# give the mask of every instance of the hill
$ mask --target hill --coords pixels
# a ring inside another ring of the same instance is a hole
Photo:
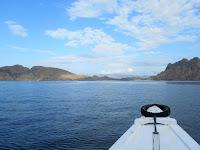
[[[16,65],[12,66],[8,66],[2,67],[0,69],[0,80],[3,81],[56,81],[73,80],[92,81],[115,80],[121,80],[125,81],[136,80],[143,80],[140,78],[134,78],[136,77],[129,78],[131,77],[125,78],[120,78],[122,79],[117,78],[113,78],[106,76],[100,77],[96,75],[90,77],[86,75],[78,75],[65,70],[56,68],[39,66],[35,66],[30,69],[21,65]]]
[[[155,80],[190,80],[195,81],[200,80],[200,59],[198,57],[194,57],[194,58],[190,60],[184,59],[173,64],[169,63],[166,69],[162,72],[155,76],[151,77],[150,78],[150,79]]]
[[[68,71],[56,68],[49,67],[35,66],[30,69],[22,66],[23,65],[15,65],[13,66],[9,66],[1,67],[0,70],[0,80],[15,80],[19,81],[36,80],[36,81],[41,80],[78,80],[83,78],[87,78],[89,76],[83,75],[77,75]]]

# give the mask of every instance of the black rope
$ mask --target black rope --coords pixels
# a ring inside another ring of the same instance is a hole
[[[153,124],[154,126],[155,123],[147,123],[142,125],[152,125]],[[156,123],[158,125],[165,125],[167,124],[160,123]]]

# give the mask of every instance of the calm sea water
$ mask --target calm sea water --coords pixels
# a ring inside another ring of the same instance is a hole
[[[83,149],[87,150],[102,149],[107,149],[133,124],[134,119],[141,116],[140,109],[143,105],[151,103],[156,103],[168,105],[171,109],[171,117],[174,117],[182,128],[188,132],[199,144],[200,142],[200,82],[171,82],[139,81],[135,82],[131,81],[126,82],[120,81],[62,81],[42,81],[38,82],[20,81],[0,81],[0,149],[61,149],[74,150]]]

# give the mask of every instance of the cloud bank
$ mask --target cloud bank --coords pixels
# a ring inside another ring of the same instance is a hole
[[[99,54],[112,55],[122,54],[124,50],[132,49],[134,49],[126,44],[118,43],[116,43],[113,37],[107,34],[101,30],[95,29],[93,29],[89,27],[85,28],[85,29],[77,31],[68,31],[67,29],[59,28],[56,30],[47,30],[46,29],[45,34],[57,39],[67,39],[70,41],[66,43],[65,42],[65,46],[70,46],[74,47],[83,46],[93,45],[92,51],[93,51]]]
[[[134,46],[138,50],[147,50],[156,48],[165,43],[170,43],[180,41],[186,41],[190,42],[195,41],[199,37],[200,25],[200,16],[199,12],[200,0],[161,0],[138,0],[134,1],[130,0],[112,0],[108,1],[104,0],[103,1],[99,0],[80,0],[73,3],[71,7],[67,9],[67,11],[71,19],[74,20],[80,18],[96,18],[100,19],[104,17],[103,21],[108,25],[114,26],[116,31],[121,32],[127,35],[136,39]]]

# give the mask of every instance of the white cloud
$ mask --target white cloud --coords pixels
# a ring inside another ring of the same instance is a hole
[[[117,6],[117,1],[115,0],[80,0],[78,1],[73,3],[71,8],[67,9],[66,9],[70,16],[71,21],[72,20],[74,20],[78,17],[88,18],[92,18],[99,17],[106,13],[110,13],[110,14],[114,12]]]
[[[12,46],[10,47],[18,50],[21,51],[27,51],[29,49],[25,48],[16,46]]]
[[[189,41],[193,42],[197,40],[199,38],[195,35],[193,35],[189,36],[191,35],[181,36],[182,35],[178,36],[173,40],[178,41]]]
[[[25,28],[22,26],[15,23],[17,22],[12,21],[8,20],[10,21],[6,21],[5,24],[7,24],[9,28],[14,35],[18,35],[24,37],[26,37],[28,35]]]
[[[174,0],[138,0],[134,1],[130,0],[116,1],[111,1],[103,0],[101,3],[100,0],[88,1],[84,0],[80,0],[74,3],[73,3],[72,7],[67,10],[72,20],[79,17],[86,18],[96,17],[99,19],[103,18],[103,21],[108,24],[116,27],[115,31],[119,31],[127,35],[132,37],[138,40],[134,43],[135,45],[135,50],[146,50],[153,49],[158,47],[164,43],[170,43],[180,41],[187,41],[189,42],[197,40],[199,38],[200,28],[200,17],[199,13],[200,1],[198,0]],[[105,14],[111,14],[108,19]],[[109,6],[110,8],[104,7]]]
[[[167,63],[172,62],[171,58],[168,56],[161,57],[163,56],[161,55],[158,57],[151,57],[148,55],[153,55],[160,52],[148,52],[150,53],[142,52],[137,52],[139,53],[128,55],[120,55],[116,56],[110,55],[106,56],[86,55],[71,55],[55,57],[51,57],[51,59],[47,61],[43,62],[44,63],[49,66],[64,66],[68,68],[71,66],[72,71],[76,66],[80,72],[80,65],[82,70],[86,70],[92,74],[100,74],[109,75],[113,74],[132,75],[154,75],[156,74],[151,72],[157,70],[157,72],[156,73],[161,71],[164,70],[167,65]],[[143,60],[139,60],[139,59],[142,55]]]
[[[19,51],[23,52],[27,52],[30,51],[28,52],[33,51],[31,52],[45,53],[51,55],[55,55],[55,53],[51,51],[42,50],[38,49],[33,49],[27,48],[16,46],[8,46]]]
[[[47,30],[46,29],[45,34],[57,39],[62,39],[69,38],[67,39],[81,38],[80,35],[81,37],[81,31],[72,32],[62,28],[58,28],[57,30]]]
[[[4,22],[6,23],[4,24],[10,24],[8,25],[12,24],[16,24],[16,22],[9,20]]]
[[[59,39],[59,38],[63,39],[67,37],[68,33],[69,32],[65,29],[60,28],[55,31],[51,30],[46,30],[45,33],[46,35],[50,35],[51,37]]]
[[[138,55],[134,54],[135,55],[131,54],[133,55],[119,55],[115,56],[111,55],[104,56],[88,55],[71,55],[55,57],[51,57],[51,62],[62,63],[81,63],[94,64],[98,65],[102,67],[116,68],[123,67],[123,68],[129,66],[131,63]]]
[[[112,67],[123,67],[128,65],[126,63],[114,62],[115,63],[111,62],[111,63],[102,64],[105,66]]]
[[[31,50],[34,52],[45,53],[46,53],[50,55],[55,55],[55,53],[51,51],[47,51],[38,49]]]
[[[76,47],[78,46],[78,41],[75,40],[65,43],[65,46]]]
[[[134,70],[133,68],[128,68],[126,69],[111,70],[103,70],[97,73],[100,74],[108,74],[106,75],[115,74],[131,74],[135,71]]]
[[[165,0],[161,1],[155,0],[143,0],[139,1],[125,1],[121,6],[116,16],[108,21],[107,23],[115,26],[123,32],[138,39],[140,41],[135,43],[138,47],[138,50],[146,50],[156,48],[163,43],[169,43],[179,41],[194,41],[195,39],[192,35],[199,33],[200,25],[200,17],[197,12],[199,12],[195,5],[194,1],[179,0],[175,1],[171,0]]]
[[[128,68],[127,71],[129,73],[133,73],[134,71],[134,69],[132,68]]]
[[[116,43],[103,43],[96,45],[94,49],[93,50],[94,52],[102,54],[116,55],[124,53],[123,52],[123,50],[131,49],[131,47],[126,44]]]
[[[150,55],[159,54],[160,52],[159,51],[155,52],[153,51],[149,51],[151,52],[143,52],[142,54]]]
[[[57,57],[53,57],[50,59],[54,62],[67,63],[83,63],[96,62],[105,60],[103,58],[103,57],[94,56],[90,55],[68,55],[66,56]]]
[[[65,42],[65,46],[69,46],[76,47],[86,45],[91,45],[93,46],[92,50],[97,53],[101,54],[112,55],[122,54],[124,50],[132,49],[134,49],[126,44],[118,43],[114,42],[116,41],[111,36],[103,32],[102,30],[94,29],[88,27],[80,31],[67,31],[69,30],[58,28],[60,29],[54,30],[48,30],[44,33],[54,38],[59,38],[66,39],[66,38],[70,41],[66,43]]]
[[[115,40],[110,36],[105,33],[101,30],[95,29],[93,29],[89,27],[88,27],[83,30],[75,31],[71,31],[61,28],[56,29],[58,30],[47,30],[46,29],[45,34],[50,36],[54,38],[66,39],[66,38],[70,40],[77,40],[78,43],[82,45],[89,44],[98,43],[107,42],[111,42]]]

